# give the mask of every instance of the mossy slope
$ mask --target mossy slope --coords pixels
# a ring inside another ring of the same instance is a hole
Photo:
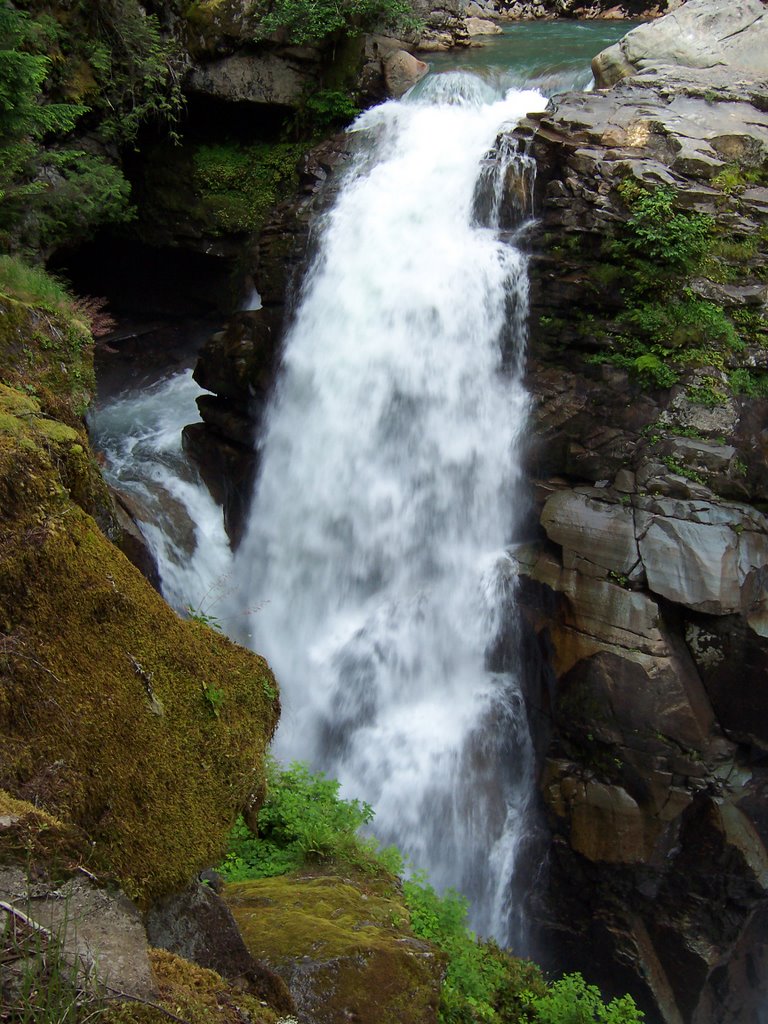
[[[425,1024],[435,1021],[445,963],[431,945],[414,938],[409,926],[409,914],[396,887],[378,880],[356,880],[329,874],[315,876],[303,874],[231,884],[224,889],[226,898],[252,955],[266,962],[285,979],[301,1011],[320,1024],[332,1024],[353,1019],[364,1024]]]
[[[176,1020],[182,1017],[187,1024],[275,1024],[279,1017],[259,999],[239,991],[214,971],[199,967],[163,950],[150,950],[150,964],[159,992],[158,1007],[124,1002],[111,1005],[102,1018],[103,1024],[167,1024],[170,1012]]]
[[[15,796],[29,799],[83,829],[94,843],[90,870],[113,872],[133,897],[145,902],[186,882],[196,872],[219,857],[236,812],[253,801],[263,784],[262,757],[279,712],[274,680],[266,663],[202,625],[181,621],[105,537],[75,500],[88,458],[78,431],[45,415],[36,399],[0,384],[0,784]]]

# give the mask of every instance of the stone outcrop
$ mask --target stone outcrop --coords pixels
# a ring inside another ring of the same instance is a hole
[[[250,951],[282,976],[296,1001],[298,1020],[320,1024],[341,1024],[352,1019],[367,1024],[390,1020],[410,1024],[436,1023],[440,989],[445,969],[442,958],[433,947],[412,935],[407,924],[409,915],[391,881],[369,879],[355,880],[334,875],[305,873],[300,876],[285,876],[227,885],[224,894]]]
[[[605,92],[564,96],[516,130],[520,146],[537,160],[537,223],[531,236],[531,337],[528,381],[535,401],[529,457],[540,540],[517,551],[523,608],[556,681],[543,680],[537,706],[550,706],[552,732],[540,786],[552,830],[547,896],[537,908],[543,947],[558,950],[563,962],[598,979],[609,992],[632,991],[652,1018],[675,1024],[743,1024],[764,1002],[768,843],[763,806],[768,780],[763,763],[768,744],[766,605],[768,594],[768,518],[765,373],[768,90],[764,67],[675,65],[663,45],[643,58],[642,69]],[[704,232],[707,250],[678,264],[649,235],[632,247],[650,195],[668,204],[660,222]],[[691,0],[678,16],[701,20],[725,8],[705,0]],[[652,314],[661,305],[691,314],[675,328]],[[763,5],[743,4],[755,31],[762,32]],[[644,39],[663,38],[664,20],[642,29]],[[632,33],[620,49],[633,54]]]
[[[760,75],[765,73],[765,52],[768,45],[768,14],[760,0],[738,0],[726,6],[695,0],[657,22],[636,28],[618,43],[599,54],[593,62],[593,69],[598,87],[609,87],[624,78],[645,70],[658,70],[666,66],[693,68],[705,70],[728,68],[737,72]]]
[[[228,57],[192,69],[187,81],[188,90],[228,102],[240,102],[291,107],[297,106],[311,83],[313,76],[300,62],[269,53],[259,54],[236,53]]]

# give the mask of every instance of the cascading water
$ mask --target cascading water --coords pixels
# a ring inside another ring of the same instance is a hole
[[[374,805],[378,838],[398,844],[437,886],[455,885],[471,899],[475,928],[506,943],[520,938],[510,903],[515,855],[524,827],[532,761],[523,702],[515,675],[489,672],[486,659],[514,584],[504,549],[514,534],[520,483],[517,449],[526,416],[526,395],[520,379],[528,277],[523,253],[499,235],[501,203],[492,180],[490,199],[477,199],[482,161],[500,126],[546,104],[539,93],[514,91],[499,97],[477,76],[454,72],[428,80],[412,102],[390,102],[365,113],[355,125],[360,147],[335,206],[323,224],[320,252],[304,288],[263,439],[262,466],[249,531],[235,559],[233,605],[260,606],[247,641],[269,658],[282,685],[284,710],[276,748],[279,756],[305,759],[340,779],[348,792]]]
[[[165,599],[179,611],[189,606],[216,617],[220,586],[230,572],[231,556],[220,511],[182,450],[182,429],[196,413],[195,398],[202,392],[192,378],[191,368],[110,402],[98,403],[89,416],[89,428],[106,459],[105,476],[110,484],[129,497],[138,521],[157,562]]]
[[[521,385],[527,278],[524,259],[514,246],[514,228],[530,211],[524,204],[532,163],[500,145],[486,158],[500,125],[545,104],[541,95],[507,91],[527,80],[544,93],[587,85],[589,58],[626,31],[628,24],[566,21],[519,25],[460,55],[434,55],[435,70],[467,65],[467,73],[429,75],[406,100],[369,111],[357,124],[359,152],[336,207],[327,218],[318,259],[307,283],[263,443],[263,470],[249,534],[232,567],[220,514],[181,450],[180,427],[197,417],[190,373],[100,404],[90,424],[112,482],[130,492],[159,565],[165,595],[179,610],[190,604],[219,619],[224,629],[269,655],[282,684],[284,709],[278,752],[307,760],[341,778],[348,792],[375,805],[377,835],[401,844],[438,885],[456,885],[472,899],[476,929],[518,945],[522,925],[513,880],[532,782],[530,748],[517,678],[488,670],[488,653],[504,620],[507,651],[516,587],[503,548],[513,538],[520,497],[516,450],[525,419],[526,396]]]

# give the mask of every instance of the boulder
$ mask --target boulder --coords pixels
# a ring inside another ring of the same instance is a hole
[[[154,998],[157,992],[148,957],[147,939],[138,909],[119,891],[109,891],[99,887],[85,874],[75,875],[59,885],[30,880],[21,867],[0,868],[0,901],[23,915],[19,920],[30,920],[33,927],[52,937],[63,958],[79,975],[80,984],[85,988],[102,989],[142,1000]],[[7,925],[14,912],[0,909],[0,925]]]
[[[385,54],[382,60],[386,86],[389,94],[394,98],[399,98],[403,95],[427,74],[429,69],[427,64],[403,50],[396,50]]]
[[[295,1012],[295,1005],[282,979],[253,958],[247,949],[230,910],[219,894],[206,884],[195,882],[181,892],[172,894],[159,901],[150,909],[146,919],[147,938],[153,947],[166,950],[202,967],[216,972],[237,986],[258,996],[283,1013],[288,1014]]]
[[[761,0],[734,0],[725,5],[719,0],[689,0],[685,5],[657,21],[632,30],[620,42],[598,54],[593,61],[593,72],[599,88],[607,88],[624,78],[645,70],[669,65],[708,70],[725,67],[737,72],[766,75],[765,53],[768,42],[768,14]]]
[[[4,539],[4,564],[0,587],[0,626],[4,635],[3,683],[0,704],[0,786],[81,828],[94,843],[89,869],[114,875],[131,898],[144,905],[188,881],[189,877],[218,858],[234,818],[260,789],[265,745],[273,732],[279,711],[274,680],[264,661],[199,623],[181,621],[75,500],[83,452],[76,431],[42,414],[36,399],[0,385],[0,525]]]
[[[251,953],[266,963],[284,979],[296,1002],[299,1018],[322,1024],[346,1024],[350,1019],[365,1024],[396,1021],[401,1024],[435,1024],[444,969],[443,960],[430,945],[413,937],[407,924],[409,918],[400,894],[385,880],[354,881],[337,875],[286,876],[228,885],[224,894]]]
[[[724,615],[739,611],[755,615],[758,622],[764,609],[764,600],[748,582],[753,572],[760,574],[768,568],[768,520],[749,506],[715,505],[709,502],[674,501],[667,499],[640,499],[635,516],[639,549],[650,589],[657,594],[694,610]]]
[[[494,22],[485,18],[472,16],[466,19],[466,23],[467,31],[470,37],[484,36],[501,34],[503,30]]]
[[[633,510],[630,505],[614,501],[596,500],[591,491],[581,492],[564,489],[554,493],[546,502],[541,514],[541,522],[549,538],[564,548],[564,563],[566,567],[578,568],[589,575],[595,574],[586,567],[587,563],[603,569],[605,575],[609,572],[628,577],[636,573],[640,558],[635,533]]]

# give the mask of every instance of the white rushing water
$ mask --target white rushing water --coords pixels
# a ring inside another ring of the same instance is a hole
[[[488,671],[486,659],[515,586],[504,547],[513,537],[520,476],[517,454],[528,402],[520,378],[527,296],[526,259],[498,230],[499,202],[476,203],[475,193],[485,155],[501,126],[545,105],[539,93],[515,91],[499,96],[473,74],[455,73],[433,77],[412,102],[388,102],[364,114],[354,126],[362,144],[335,205],[322,226],[320,247],[286,343],[282,371],[262,442],[262,467],[247,535],[234,560],[232,608],[257,606],[246,640],[269,659],[282,686],[283,714],[276,747],[281,758],[301,758],[339,778],[346,792],[370,802],[376,810],[375,833],[385,842],[396,842],[438,887],[454,885],[472,900],[475,928],[506,943],[518,932],[512,900],[515,853],[523,832],[533,761],[518,678]]]
[[[124,494],[156,559],[165,599],[180,612],[189,607],[217,619],[220,613],[219,604],[231,567],[231,556],[220,511],[182,449],[182,429],[197,416],[195,398],[203,392],[193,379],[191,368],[141,390],[129,392],[119,398],[96,406],[89,415],[89,429],[106,459],[104,474],[108,482]]]

